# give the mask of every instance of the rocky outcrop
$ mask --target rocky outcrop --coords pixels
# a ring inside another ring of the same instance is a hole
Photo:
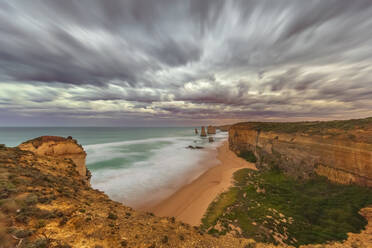
[[[201,128],[201,132],[200,136],[202,137],[206,137],[207,135],[205,129],[205,128],[203,125]]]
[[[75,140],[70,137],[67,138],[55,136],[42,136],[31,140],[27,141],[19,145],[18,148],[22,150],[29,151],[41,156],[47,156],[62,160],[67,159],[71,159],[76,166],[76,169],[80,175],[88,181],[89,181],[90,177],[90,172],[87,170],[85,162],[86,156],[87,155],[82,146]]]
[[[207,128],[207,133],[210,134],[216,134],[216,127],[209,125]]]
[[[194,146],[190,145],[185,148],[189,149],[193,149],[191,150],[198,149],[196,150],[203,149],[204,149],[204,147],[198,146]]]
[[[353,183],[360,185],[372,187],[372,118],[344,121],[322,122],[282,123],[240,123],[232,126],[229,131],[229,141],[230,149],[238,153],[242,151],[249,150],[255,154],[258,159],[257,166],[259,167],[278,166],[286,172],[299,178],[307,178],[315,173],[326,177],[335,182],[346,184]]]

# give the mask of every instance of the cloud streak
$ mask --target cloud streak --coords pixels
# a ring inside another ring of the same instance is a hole
[[[70,124],[79,124],[136,125],[145,121],[161,125],[176,125],[209,122],[227,123],[244,120],[281,120],[334,119],[363,117],[372,115],[372,18],[372,6],[369,0],[294,1],[290,0],[267,1],[263,0],[205,1],[158,0],[154,1],[139,0],[25,1],[0,1],[0,120],[5,126],[24,118],[31,122],[36,119],[56,124],[65,119]]]

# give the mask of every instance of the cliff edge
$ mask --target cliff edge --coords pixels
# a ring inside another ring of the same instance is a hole
[[[90,173],[86,167],[85,160],[87,155],[82,146],[78,144],[76,140],[71,137],[66,138],[57,136],[43,136],[27,141],[19,145],[18,148],[22,150],[32,152],[37,155],[41,156],[45,156],[52,157],[55,159],[63,159],[61,160],[70,159],[76,165],[76,169],[80,175],[84,178],[89,182],[90,177]]]
[[[308,178],[315,173],[319,175],[325,176],[330,180],[338,183],[347,184],[353,183],[364,186],[372,187],[372,118],[342,121],[318,122],[282,123],[260,122],[255,122],[239,123],[232,126],[229,130],[229,143],[230,149],[239,154],[248,151],[254,153],[258,160],[256,164],[260,168],[274,166],[278,166],[289,174],[299,178]]]

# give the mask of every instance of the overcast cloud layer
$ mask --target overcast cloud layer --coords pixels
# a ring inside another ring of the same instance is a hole
[[[195,0],[191,1],[181,0],[82,0],[44,1],[0,0],[0,126],[17,125],[182,125],[214,123],[218,124],[249,120],[311,120],[342,119],[372,116],[372,0],[315,0],[311,1],[285,0],[266,1],[260,0]]]

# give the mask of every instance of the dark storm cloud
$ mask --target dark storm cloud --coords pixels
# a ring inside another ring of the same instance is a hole
[[[10,113],[27,114],[27,112],[52,115],[57,119],[63,116],[75,118],[86,115],[120,119],[124,118],[181,119],[234,119],[254,118],[258,119],[283,118],[336,118],[359,115],[363,116],[372,115],[372,32],[372,5],[370,0],[347,0],[309,1],[281,0],[276,1],[260,0],[188,0],[120,0],[0,1],[0,108]]]

